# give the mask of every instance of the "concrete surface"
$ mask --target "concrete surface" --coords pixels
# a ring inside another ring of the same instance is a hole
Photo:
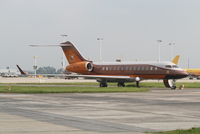
[[[0,133],[7,134],[19,134],[23,133],[38,134],[75,134],[100,134],[104,133],[115,134],[117,133],[122,134],[140,134],[146,132],[171,130],[176,129],[184,129],[194,127],[200,127],[200,89],[177,90],[153,89],[152,91],[144,93],[110,93],[72,94],[28,94],[0,94]]]

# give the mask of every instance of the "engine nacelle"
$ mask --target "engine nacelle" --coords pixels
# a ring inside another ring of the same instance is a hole
[[[71,64],[67,66],[66,70],[72,72],[79,73],[83,74],[81,73],[88,73],[93,71],[94,67],[92,63],[90,62],[76,62],[78,63]]]
[[[85,65],[86,69],[90,72],[93,71],[93,67],[94,68],[92,63],[91,62],[87,62]]]

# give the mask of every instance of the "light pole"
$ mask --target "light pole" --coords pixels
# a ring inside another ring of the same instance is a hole
[[[157,40],[158,44],[158,61],[159,63],[161,58],[160,57],[160,48],[162,41],[163,40]]]
[[[62,64],[62,68],[65,69],[65,55],[63,51],[61,66]],[[68,35],[64,34],[60,35],[64,38],[67,38]],[[64,42],[66,41],[65,39]]]
[[[100,48],[99,53],[100,61],[102,61],[102,44],[103,38],[97,38],[97,39],[99,42],[99,46]]]
[[[171,53],[170,60],[173,58],[174,54],[174,49],[175,43],[171,43],[167,44],[171,47],[170,50],[171,48]]]
[[[189,70],[190,66],[190,58],[188,56],[188,63],[187,67]]]
[[[65,56],[63,52],[62,59],[62,63],[61,64],[63,69],[65,69],[65,62],[64,58]]]
[[[34,62],[33,68],[35,73],[35,77],[36,79],[37,72],[36,72],[38,67],[37,66],[37,56],[33,56]]]

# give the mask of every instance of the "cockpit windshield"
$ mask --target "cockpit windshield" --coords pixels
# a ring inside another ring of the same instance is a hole
[[[173,65],[172,68],[180,68],[176,65]]]
[[[172,66],[171,65],[167,65],[164,67],[168,68],[172,68]]]
[[[169,68],[178,68],[178,66],[176,65],[167,65],[164,67]]]

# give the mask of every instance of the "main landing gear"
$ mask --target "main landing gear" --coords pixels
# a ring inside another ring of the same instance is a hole
[[[125,86],[124,82],[118,82],[117,86],[120,87],[125,87]]]
[[[140,88],[139,81],[136,81],[136,87]]]
[[[99,88],[100,87],[107,87],[107,85],[108,87],[107,82],[100,82]]]

